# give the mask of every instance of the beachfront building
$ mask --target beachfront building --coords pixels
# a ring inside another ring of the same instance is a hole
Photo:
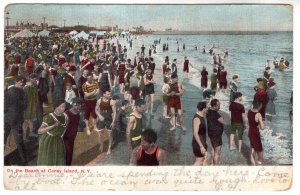
[[[41,31],[45,29],[48,30],[52,30],[59,27],[52,25],[50,29],[47,23],[43,24],[42,22],[40,25],[34,24],[36,23],[26,22],[28,23],[22,22],[16,22],[16,24],[14,25],[10,25],[6,27],[7,31],[7,32],[11,33],[15,33],[21,31],[25,29],[27,29],[35,33]]]

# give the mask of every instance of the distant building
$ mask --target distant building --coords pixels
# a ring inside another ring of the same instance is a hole
[[[26,29],[30,30],[30,31],[35,33],[41,31],[45,29],[52,31],[50,30],[54,29],[59,27],[53,25],[48,27],[48,25],[49,24],[45,23],[45,26],[42,22],[41,25],[38,25],[34,23],[32,23],[26,22],[28,23],[22,22],[18,22],[14,25],[7,26],[5,27],[8,32],[12,32],[15,33],[23,30]]]
[[[59,29],[61,27],[59,27],[55,25],[50,25],[52,26],[48,26],[48,30],[51,31]]]
[[[143,26],[138,26],[140,27],[131,27],[133,28],[129,31],[134,34],[138,34],[145,33],[145,30]]]
[[[112,27],[108,26],[99,26],[101,27],[97,30],[103,31],[107,31],[107,32],[111,30]]]

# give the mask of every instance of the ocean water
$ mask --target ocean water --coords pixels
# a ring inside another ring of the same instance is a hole
[[[133,39],[133,49],[128,51],[129,58],[133,59],[134,54],[139,51],[143,43],[146,47],[145,54],[148,55],[148,48],[156,40],[161,39],[161,43],[157,45],[157,53],[153,55],[156,64],[156,68],[160,68],[164,60],[165,56],[169,56],[170,60],[177,59],[177,63],[179,78],[183,78],[182,73],[182,65],[186,55],[195,68],[190,68],[190,78],[187,82],[200,90],[200,71],[204,65],[209,73],[209,79],[212,72],[212,56],[208,54],[208,50],[214,45],[214,52],[223,56],[226,48],[229,52],[229,56],[223,64],[227,72],[228,85],[234,73],[239,75],[239,83],[238,90],[244,94],[244,105],[247,110],[250,106],[255,92],[253,88],[256,84],[256,78],[263,77],[264,66],[268,60],[278,59],[283,57],[290,62],[290,68],[282,72],[273,69],[272,76],[277,85],[276,89],[278,97],[276,103],[276,108],[277,114],[273,119],[272,123],[267,125],[264,131],[261,132],[263,142],[264,152],[264,158],[279,164],[292,164],[293,136],[292,122],[290,120],[289,113],[292,109],[290,102],[290,98],[293,87],[293,33],[275,33],[267,35],[142,35]],[[217,96],[221,101],[221,110],[228,112],[228,95],[219,92]],[[169,50],[165,52],[162,51],[162,44],[168,42]],[[194,93],[187,98],[198,98],[200,93]],[[119,39],[120,43],[129,47],[128,43],[123,39]],[[202,55],[202,47],[205,46],[207,53]],[[177,52],[177,40],[181,51]],[[181,49],[184,42],[186,49]],[[197,44],[197,50],[194,48]]]

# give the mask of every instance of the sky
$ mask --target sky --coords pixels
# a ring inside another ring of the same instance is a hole
[[[17,21],[30,22],[41,24],[45,17],[46,24],[61,26],[73,26],[78,24],[92,27],[109,26],[113,26],[117,25],[125,30],[134,26],[143,26],[147,29],[158,30],[164,30],[171,27],[173,30],[204,31],[232,30],[279,31],[289,31],[293,30],[293,7],[288,5],[275,5],[270,4],[266,5],[262,4],[258,5],[165,5],[160,4],[152,5],[147,4],[141,5],[134,4],[126,5],[72,4],[12,4],[6,6],[4,11],[9,13],[9,24],[15,24]]]

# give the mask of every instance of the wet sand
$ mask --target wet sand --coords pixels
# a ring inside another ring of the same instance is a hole
[[[156,78],[155,91],[154,116],[145,113],[147,120],[147,127],[150,127],[157,131],[158,136],[157,145],[166,151],[167,161],[167,165],[193,165],[194,161],[194,155],[192,151],[192,140],[193,134],[192,123],[192,119],[196,110],[197,103],[202,100],[202,91],[190,84],[189,85],[188,79],[178,80],[185,86],[186,90],[181,98],[183,114],[187,131],[184,133],[178,125],[175,132],[170,132],[170,119],[164,119],[162,116],[162,104],[161,100],[162,74],[160,69],[155,69],[155,80]],[[250,165],[249,151],[250,152],[248,137],[246,133],[244,133],[243,140],[243,145],[241,153],[237,150],[229,151],[230,122],[230,118],[229,114],[221,110],[220,113],[224,118],[226,122],[226,129],[222,137],[223,142],[220,165]],[[128,149],[126,138],[112,149],[112,153],[107,156],[105,151],[86,165],[88,166],[117,165],[129,165],[130,155]],[[207,140],[210,156],[211,152],[211,145],[208,137]],[[268,164],[272,164],[272,162],[264,162]],[[159,65],[159,62],[155,63]]]

